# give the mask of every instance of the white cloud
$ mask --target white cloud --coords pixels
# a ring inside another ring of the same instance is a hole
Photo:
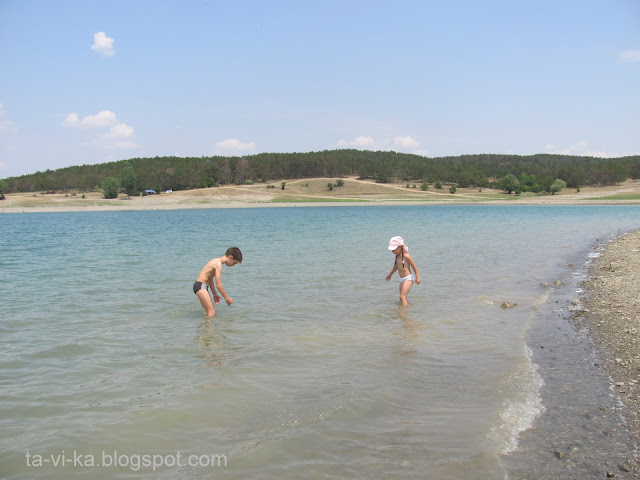
[[[590,149],[586,141],[580,141],[573,145],[566,147],[561,147],[551,144],[545,145],[546,153],[563,155],[584,156],[600,158],[611,158],[638,155],[638,153],[628,152],[607,152]]]
[[[376,145],[375,139],[370,136],[360,136],[352,140],[347,140],[341,139],[336,143],[340,147],[351,147],[361,149],[374,149]]]
[[[417,148],[419,149],[415,149],[408,153],[410,153],[422,156],[428,156],[429,154],[430,153],[426,150]]]
[[[113,149],[128,149],[137,147],[135,140],[135,136],[133,128],[123,123],[119,123],[110,128],[109,132],[101,135],[97,138],[97,143],[104,148]]]
[[[230,139],[219,141],[215,143],[216,151],[224,153],[234,153],[238,154],[252,152],[255,148],[255,142],[250,142],[244,143],[236,138],[230,138]]]
[[[364,148],[371,147],[375,146],[375,141],[373,137],[367,136],[358,136],[353,142],[354,146],[355,146],[359,148]]]
[[[130,125],[118,122],[115,112],[104,110],[94,115],[87,115],[81,119],[77,113],[70,113],[61,124],[64,128],[75,128],[85,130],[89,129],[107,131],[98,135],[91,140],[90,144],[101,148],[110,149],[128,149],[137,147],[134,130]]]
[[[80,126],[80,121],[78,115],[75,113],[70,113],[65,119],[62,123],[61,125],[66,128]]]
[[[116,124],[116,117],[115,113],[107,110],[104,110],[95,115],[90,115],[85,117],[82,121],[82,125],[91,128],[101,128],[110,126]]]
[[[112,56],[115,54],[115,50],[113,48],[114,39],[106,36],[105,32],[96,32],[94,35],[94,43],[91,47],[91,49],[100,54],[104,56]]]
[[[636,63],[640,62],[640,50],[628,50],[619,53],[618,56],[621,61],[625,63]]]
[[[117,122],[115,112],[104,110],[95,115],[88,115],[81,119],[81,121],[77,113],[72,113],[68,115],[62,123],[62,127],[89,128],[103,128],[115,125]]]
[[[581,141],[577,143],[568,147],[559,147],[555,145],[551,144],[545,145],[545,150],[547,150],[547,153],[563,155],[583,155],[583,153],[586,149],[587,145],[585,141]]]
[[[410,136],[396,136],[394,139],[394,145],[397,147],[409,149],[412,148],[416,148],[421,144]]]
[[[395,136],[392,141],[385,139],[381,141],[377,141],[374,137],[368,136],[359,136],[352,140],[341,139],[337,142],[336,146],[340,148],[353,148],[374,151],[382,151],[395,150],[413,154],[427,156],[427,151],[419,148],[420,142],[409,136]]]
[[[429,154],[425,149],[418,148],[420,147],[420,142],[410,136],[395,136],[394,139],[394,145],[396,150],[417,155],[426,156]]]

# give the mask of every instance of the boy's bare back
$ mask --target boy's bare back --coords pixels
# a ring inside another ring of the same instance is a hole
[[[197,281],[204,283],[209,283],[215,277],[216,271],[220,271],[222,265],[221,258],[214,258],[209,261],[203,268],[197,277]]]

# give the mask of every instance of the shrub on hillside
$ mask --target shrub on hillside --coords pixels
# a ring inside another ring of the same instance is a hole
[[[110,177],[105,180],[102,188],[105,199],[112,199],[117,198],[120,185],[118,179],[114,177]]]

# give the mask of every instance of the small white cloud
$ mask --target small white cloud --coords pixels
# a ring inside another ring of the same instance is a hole
[[[370,136],[359,136],[352,140],[348,140],[342,139],[338,141],[336,145],[340,148],[350,148],[363,149],[373,151],[384,151],[393,150],[420,155],[427,155],[427,151],[419,148],[420,142],[409,136],[397,136],[392,140],[386,139],[379,141]]]
[[[61,125],[66,128],[77,127],[81,124],[80,123],[79,116],[75,113],[70,113],[65,119],[62,123]]]
[[[112,56],[115,54],[115,50],[113,48],[114,39],[106,36],[105,32],[96,32],[94,35],[94,43],[91,47],[91,49],[100,54],[104,56]]]
[[[136,148],[137,146],[133,127],[118,121],[115,113],[108,110],[103,110],[94,115],[88,115],[82,118],[76,113],[72,113],[67,116],[61,124],[64,128],[75,128],[83,130],[104,130],[109,129],[105,133],[101,133],[90,141],[90,145],[108,149],[125,149]]]
[[[129,138],[133,137],[134,133],[134,129],[131,127],[123,123],[121,123],[111,127],[109,135],[112,138]]]
[[[358,136],[353,142],[353,144],[359,148],[364,148],[371,147],[375,146],[375,141],[373,137],[367,136]]]
[[[226,140],[216,142],[215,144],[216,150],[225,153],[237,153],[237,154],[250,152],[255,149],[255,142],[249,142],[245,143],[236,138],[231,138]]]
[[[113,149],[129,149],[137,147],[135,139],[134,129],[128,125],[123,123],[119,123],[110,128],[109,132],[101,135],[98,138],[98,144],[104,148]]]
[[[628,50],[622,52],[618,54],[619,59],[624,63],[636,63],[640,62],[640,50]]]
[[[336,144],[341,147],[352,147],[360,149],[371,149],[375,148],[376,143],[374,138],[370,136],[359,136],[353,140],[349,140],[341,139]]]
[[[89,115],[83,118],[81,124],[83,127],[92,128],[102,128],[111,126],[117,123],[116,115],[113,111],[104,110],[95,115]]]
[[[428,151],[424,149],[415,149],[410,152],[416,155],[424,156],[428,156]]]
[[[81,119],[79,117],[77,113],[72,113],[68,115],[62,123],[62,127],[73,128],[103,128],[115,125],[117,122],[115,112],[104,110],[95,115],[88,115]]]
[[[410,136],[395,136],[394,139],[394,145],[396,150],[417,155],[426,156],[428,155],[428,152],[424,149],[419,148],[421,143]]]
[[[627,152],[607,152],[590,149],[586,141],[580,141],[573,145],[566,147],[561,147],[551,144],[545,145],[546,153],[562,155],[583,156],[601,158],[612,158],[636,155],[639,153]]]
[[[573,145],[566,147],[561,147],[551,144],[545,145],[545,149],[548,153],[552,154],[565,155],[587,155],[583,152],[585,152],[587,144],[583,140]]]
[[[396,136],[394,139],[394,146],[407,149],[413,148],[417,148],[420,144],[419,142],[414,139],[410,136]]]

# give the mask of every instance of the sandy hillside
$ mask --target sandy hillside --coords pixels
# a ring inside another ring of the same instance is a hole
[[[367,180],[359,180],[355,177],[343,179],[344,185],[338,188],[336,178],[297,179],[285,181],[285,189],[281,188],[281,181],[249,185],[217,187],[127,198],[123,193],[116,199],[108,200],[103,197],[102,192],[72,192],[51,194],[31,193],[8,194],[6,200],[0,202],[0,212],[9,213],[28,211],[122,210],[169,209],[257,206],[272,206],[298,204],[326,204],[326,202],[356,204],[400,204],[420,202],[429,203],[480,203],[503,204],[551,204],[640,203],[640,183],[629,180],[618,186],[610,187],[583,187],[579,193],[572,189],[567,189],[555,195],[526,193],[518,196],[491,189],[459,188],[454,195],[449,192],[449,185],[439,190],[430,185],[428,190],[422,191],[420,183],[406,183],[380,184]],[[328,188],[328,184],[334,185],[333,189]]]

